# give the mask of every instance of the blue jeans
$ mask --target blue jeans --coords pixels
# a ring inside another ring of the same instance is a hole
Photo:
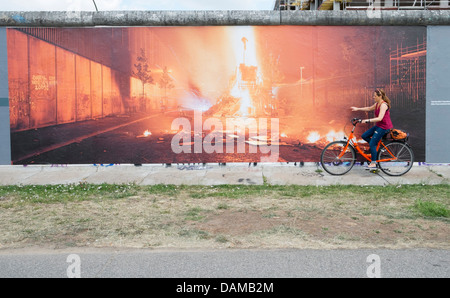
[[[374,163],[377,159],[377,147],[378,143],[384,135],[390,131],[389,129],[382,129],[381,127],[375,126],[368,130],[364,133],[363,133],[362,137],[365,141],[369,143],[370,147],[371,159]]]

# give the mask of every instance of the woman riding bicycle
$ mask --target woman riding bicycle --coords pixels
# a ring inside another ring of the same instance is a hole
[[[376,125],[366,131],[362,136],[365,141],[369,143],[370,147],[371,159],[371,163],[367,166],[370,168],[376,168],[377,150],[377,145],[381,138],[393,128],[393,125],[390,116],[390,112],[391,104],[390,100],[382,89],[376,89],[373,94],[373,98],[375,102],[372,106],[360,108],[355,107],[351,107],[351,111],[375,111],[375,118],[361,120],[362,123],[376,123]]]

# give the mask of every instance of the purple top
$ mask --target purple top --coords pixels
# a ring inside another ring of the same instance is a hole
[[[393,127],[393,125],[390,117],[390,113],[389,109],[387,109],[384,116],[382,120],[376,123],[376,127],[377,126],[383,129],[392,129]],[[375,117],[378,117],[380,110],[381,105],[377,107],[375,111]]]

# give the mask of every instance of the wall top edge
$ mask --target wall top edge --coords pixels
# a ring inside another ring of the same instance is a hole
[[[389,26],[404,26],[450,25],[450,10],[419,10],[415,11],[399,10],[392,11],[374,10],[339,11],[216,11],[103,11],[99,12],[85,11],[0,11],[0,27],[82,27],[105,26],[234,26],[257,25],[323,25],[374,26],[378,25]]]

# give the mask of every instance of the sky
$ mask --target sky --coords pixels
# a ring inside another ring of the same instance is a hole
[[[94,1],[99,11],[126,10],[273,10],[275,0],[18,0],[14,1],[8,0],[0,0],[0,11],[95,11]]]

